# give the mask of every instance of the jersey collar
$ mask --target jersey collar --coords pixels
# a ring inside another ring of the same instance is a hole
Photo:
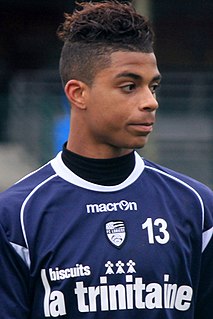
[[[72,172],[63,162],[61,157],[62,153],[61,151],[50,163],[52,167],[58,176],[70,183],[80,187],[83,188],[95,191],[108,192],[118,191],[127,187],[136,181],[138,178],[142,173],[144,169],[144,162],[143,160],[137,152],[134,152],[135,156],[135,166],[132,172],[125,181],[117,185],[109,186],[105,186],[92,183],[85,180],[80,177]]]

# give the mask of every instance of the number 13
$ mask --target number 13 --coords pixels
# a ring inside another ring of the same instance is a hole
[[[147,229],[148,235],[148,240],[150,244],[154,244],[156,240],[159,244],[165,244],[169,241],[170,237],[170,235],[168,231],[167,230],[167,223],[164,219],[160,218],[158,218],[153,222],[152,218],[147,218],[145,222],[142,225],[142,229]],[[154,236],[154,226],[158,227],[159,232],[163,235],[162,236],[158,235]]]

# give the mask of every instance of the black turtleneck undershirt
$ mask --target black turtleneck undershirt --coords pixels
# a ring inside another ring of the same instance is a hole
[[[65,165],[73,172],[80,177],[87,181],[97,184],[101,185],[110,186],[116,185],[121,183],[130,175],[134,168],[135,164],[135,156],[133,151],[130,154],[116,158],[106,159],[97,159],[84,157],[70,151],[66,149],[66,143],[63,148],[62,159]]]

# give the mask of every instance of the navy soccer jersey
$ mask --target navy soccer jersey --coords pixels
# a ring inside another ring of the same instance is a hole
[[[63,164],[60,152],[57,157],[40,169],[24,178],[0,195],[0,244],[1,248],[0,265],[0,302],[2,319],[39,319],[43,318],[92,319],[196,319],[213,318],[212,302],[213,298],[213,245],[212,241],[213,223],[213,194],[206,186],[189,178],[142,159],[139,155],[135,152],[135,167],[127,179],[119,185],[111,186],[101,186],[84,180],[73,173]]]

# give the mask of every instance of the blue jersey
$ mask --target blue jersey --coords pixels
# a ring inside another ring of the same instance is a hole
[[[213,318],[212,302],[213,298],[213,244],[212,240],[213,226],[213,193],[204,185],[187,177],[142,159],[139,155],[135,153],[135,167],[129,177],[119,185],[111,186],[101,186],[84,180],[76,175],[63,164],[61,154],[43,167],[24,178],[0,195],[0,244],[1,248],[0,263],[0,299],[1,319],[42,319],[46,318],[89,319],[195,319]]]

